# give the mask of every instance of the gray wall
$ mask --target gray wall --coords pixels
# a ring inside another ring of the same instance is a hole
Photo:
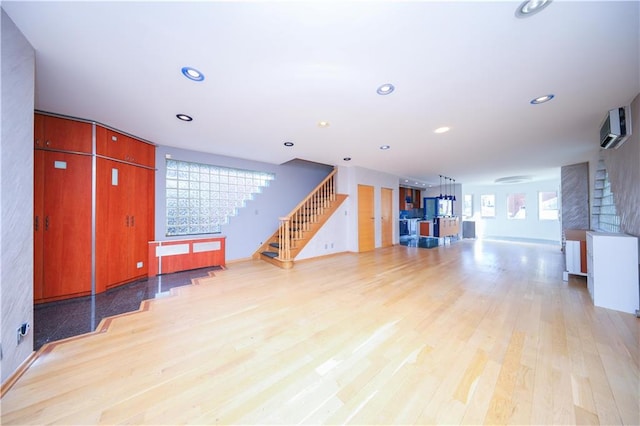
[[[561,167],[561,201],[562,227],[563,231],[567,229],[589,229],[590,222],[589,211],[589,163],[586,162],[577,164]]]
[[[1,103],[0,110],[1,122],[0,145],[0,260],[1,349],[2,355],[0,363],[1,379],[3,383],[33,351],[33,332],[31,331],[21,343],[17,345],[17,329],[22,322],[33,324],[33,230],[31,224],[33,213],[33,128],[35,51],[2,9],[0,26],[1,40]]]
[[[637,95],[631,104],[632,125],[633,129],[632,134],[625,144],[614,150],[604,150],[602,154],[609,177],[614,198],[617,212],[621,220],[621,231],[630,235],[640,236],[640,95]]]
[[[165,193],[166,155],[170,154],[172,159],[250,170],[275,173],[275,180],[252,200],[247,201],[246,206],[238,211],[238,215],[231,218],[228,224],[222,226],[221,235],[226,236],[226,261],[249,258],[267,238],[275,232],[279,224],[278,218],[287,214],[334,169],[330,166],[301,161],[293,161],[282,165],[278,165],[192,151],[164,146],[158,146],[156,153],[156,210],[155,239],[160,241],[167,240],[215,236],[220,234],[199,235],[183,237],[166,237],[166,200]]]

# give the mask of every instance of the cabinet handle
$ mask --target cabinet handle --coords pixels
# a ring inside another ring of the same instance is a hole
[[[129,227],[129,217],[127,214],[126,219],[126,227]]]
[[[35,231],[38,231],[39,227],[39,216],[35,216]]]
[[[36,139],[35,141],[35,145],[38,146],[40,146],[41,145],[40,140],[41,139]]]
[[[51,143],[48,139],[46,142],[45,140],[45,144],[48,148],[49,147]]]
[[[49,227],[49,216],[46,216],[45,221],[45,231],[47,231]]]
[[[134,224],[134,216],[131,216],[131,225],[133,228]]]

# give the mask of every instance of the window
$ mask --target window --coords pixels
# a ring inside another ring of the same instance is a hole
[[[507,195],[507,219],[526,219],[525,201],[525,197],[526,198],[524,193],[519,193],[515,194],[511,194]]]
[[[463,216],[468,217],[472,217],[473,215],[473,195],[471,194],[465,194],[463,197]]]
[[[556,190],[551,192],[539,192],[538,201],[539,216],[539,220],[559,220],[558,198],[558,194]]]
[[[166,235],[170,236],[215,233],[221,232],[220,227],[228,222],[229,217],[237,215],[237,209],[244,207],[246,200],[250,200],[275,178],[275,174],[269,173],[236,169],[167,159],[166,164]]]
[[[481,195],[481,217],[495,217],[495,195],[491,194],[487,195]]]

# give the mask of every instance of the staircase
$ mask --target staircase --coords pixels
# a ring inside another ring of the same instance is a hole
[[[294,259],[348,196],[341,194],[336,194],[335,177],[338,170],[334,169],[313,191],[286,216],[280,218],[280,224],[278,229],[253,255],[253,259],[262,259],[284,269],[289,269],[293,267]]]

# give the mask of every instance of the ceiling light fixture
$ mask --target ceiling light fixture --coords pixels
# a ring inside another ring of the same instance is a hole
[[[541,96],[531,100],[530,103],[531,104],[535,105],[545,103],[553,99],[554,99],[555,95],[551,94],[549,94],[547,95]]]
[[[287,147],[291,147],[294,146],[294,143],[289,141],[285,142],[282,144]]]
[[[529,17],[539,12],[549,5],[552,0],[527,0],[521,3],[514,13],[517,18],[524,18]]]
[[[445,133],[449,131],[450,129],[449,127],[443,126],[444,127],[440,127],[434,130],[434,133],[439,134]]]
[[[351,157],[344,157],[343,160],[346,161],[351,161]]]
[[[193,121],[193,118],[191,116],[184,114],[177,114],[176,117],[181,120],[184,121],[188,122]]]
[[[390,83],[386,83],[378,87],[376,91],[379,95],[387,95],[393,92],[395,89],[394,85]]]
[[[532,176],[510,176],[508,177],[504,177],[496,179],[495,179],[494,183],[503,184],[511,184],[522,183],[527,182],[532,180]]]
[[[380,146],[381,151],[382,150],[386,150],[390,149],[390,146],[388,145],[384,145]]]
[[[319,127],[324,128],[329,127],[330,123],[327,121],[319,121],[318,124]]]
[[[183,67],[181,71],[184,76],[189,79],[195,81],[203,81],[204,79],[204,74],[194,68],[190,67]]]

